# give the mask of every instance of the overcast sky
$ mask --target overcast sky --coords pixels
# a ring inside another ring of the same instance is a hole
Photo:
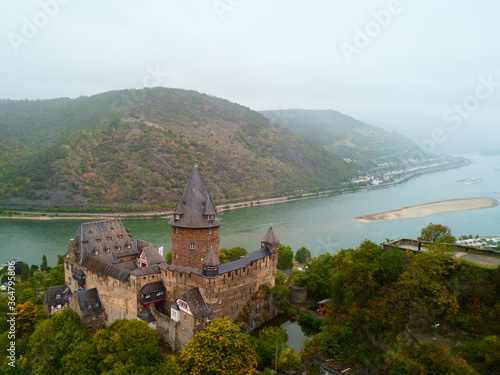
[[[191,89],[224,98],[257,110],[297,108],[314,109],[334,109],[369,123],[402,133],[429,148],[453,149],[467,140],[491,147],[500,142],[500,2],[496,0],[413,0],[359,1],[341,0],[194,0],[190,1],[74,0],[0,0],[0,99],[28,99],[87,96],[110,90],[161,86]]]

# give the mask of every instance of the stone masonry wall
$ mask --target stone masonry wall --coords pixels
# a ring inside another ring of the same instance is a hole
[[[212,247],[218,259],[219,253],[219,227],[194,229],[190,228],[186,228],[172,227],[172,264],[202,269],[202,263],[210,248]],[[189,248],[191,243],[195,244],[194,250]],[[212,234],[209,233],[211,229]]]

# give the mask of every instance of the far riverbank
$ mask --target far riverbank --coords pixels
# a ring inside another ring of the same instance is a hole
[[[345,188],[341,190],[327,190],[319,192],[309,193],[300,193],[296,195],[272,198],[236,202],[217,205],[218,212],[243,208],[283,203],[300,200],[324,197],[351,193],[355,193],[361,191],[383,189],[402,185],[422,175],[463,167],[469,164],[450,167],[441,167],[412,174],[398,181],[376,185],[362,186],[354,188]],[[169,210],[141,212],[123,212],[101,213],[84,213],[46,212],[42,211],[32,212],[19,210],[17,214],[6,214],[0,215],[0,219],[39,220],[47,221],[50,220],[106,220],[114,218],[127,219],[146,219],[169,218],[173,217],[173,210]]]

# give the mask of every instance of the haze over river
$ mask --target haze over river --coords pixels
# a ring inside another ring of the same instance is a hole
[[[273,227],[282,244],[291,246],[294,251],[304,245],[316,256],[328,252],[332,254],[342,249],[356,247],[366,238],[377,243],[402,237],[415,238],[420,234],[420,230],[431,222],[449,226],[455,236],[466,235],[500,235],[500,206],[489,208],[441,213],[425,217],[384,221],[362,222],[353,219],[358,216],[399,209],[404,207],[445,200],[484,197],[489,197],[500,201],[500,156],[465,155],[473,162],[468,166],[451,170],[423,175],[399,186],[328,197],[301,200],[271,205],[251,207],[223,212],[219,214],[224,222],[221,228],[221,247],[243,246],[249,251],[258,250],[261,240],[269,226]],[[40,264],[42,255],[46,254],[50,266],[57,262],[56,254],[65,254],[69,239],[74,237],[82,220],[34,220],[0,219],[0,264],[17,257],[29,264]],[[134,237],[154,243],[157,247],[164,246],[165,253],[170,250],[171,240],[170,227],[166,219],[146,219],[124,220],[125,227],[131,230]],[[456,181],[481,178],[481,182],[468,184]]]

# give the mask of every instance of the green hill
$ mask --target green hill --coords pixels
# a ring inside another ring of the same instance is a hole
[[[415,155],[422,155],[421,149],[414,143],[405,137],[396,133],[387,131],[354,119],[339,112],[331,110],[314,110],[293,109],[278,111],[261,111],[261,113],[272,121],[290,130],[294,133],[320,146],[326,150],[337,154],[344,158],[350,158],[367,169],[386,162],[396,162],[415,157]]]
[[[357,174],[353,167],[334,155],[295,135],[287,129],[273,124],[261,114],[229,101],[193,91],[161,88],[114,91],[87,97],[29,101],[0,100],[0,198],[3,205],[62,207],[112,206],[116,209],[142,209],[171,207],[190,175],[194,162],[198,161],[210,191],[218,201],[252,197],[266,197],[297,190],[337,185]]]

